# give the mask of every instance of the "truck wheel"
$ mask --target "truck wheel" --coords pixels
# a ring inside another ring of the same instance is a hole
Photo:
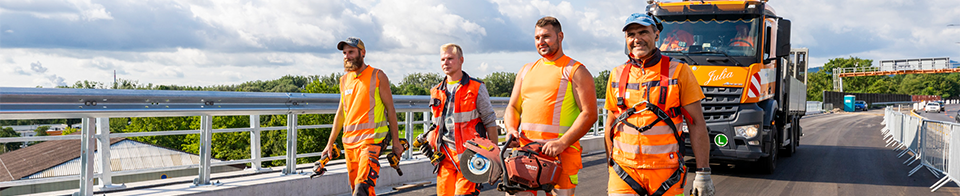
[[[772,148],[771,148],[767,157],[761,157],[756,163],[760,169],[759,168],[759,172],[763,174],[771,174],[775,172],[776,166],[777,157],[781,142],[779,136],[774,136]]]
[[[799,140],[798,139],[798,135],[794,129],[791,129],[791,133],[790,144],[789,144],[785,147],[784,151],[780,152],[784,157],[792,157],[794,153],[796,153],[797,144]]]

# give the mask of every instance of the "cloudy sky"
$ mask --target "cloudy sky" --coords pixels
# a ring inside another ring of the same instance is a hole
[[[641,12],[646,5],[644,0],[567,1],[551,0],[317,0],[313,1],[203,0],[98,1],[84,0],[0,0],[0,87],[23,87],[69,85],[84,80],[111,83],[115,70],[118,77],[146,83],[200,86],[241,83],[245,81],[275,79],[285,75],[324,75],[342,71],[342,55],[335,47],[338,41],[351,36],[362,38],[368,48],[366,63],[384,69],[393,82],[399,82],[403,75],[416,72],[440,72],[438,47],[445,43],[458,43],[464,47],[465,59],[464,69],[476,77],[499,71],[516,72],[523,64],[537,59],[532,36],[535,21],[545,15],[560,18],[565,33],[564,48],[566,54],[584,63],[595,74],[623,62],[621,24],[630,13]],[[793,21],[792,46],[810,48],[811,66],[820,66],[832,58],[852,56],[876,60],[934,57],[960,58],[960,2],[953,0],[774,0],[769,2],[783,16]]]

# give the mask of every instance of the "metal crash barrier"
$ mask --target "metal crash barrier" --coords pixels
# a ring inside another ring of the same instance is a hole
[[[899,151],[898,158],[905,156],[909,157],[903,164],[910,166],[919,160],[919,164],[908,172],[908,177],[924,168],[940,179],[930,187],[932,193],[949,182],[960,182],[960,145],[951,145],[951,143],[960,144],[960,124],[956,123],[924,119],[912,114],[905,114],[891,107],[886,107],[882,124],[886,126],[881,130],[888,147],[892,146],[895,150]]]
[[[281,175],[301,174],[297,171],[297,158],[321,156],[321,152],[297,152],[297,129],[331,128],[333,124],[309,125],[298,124],[298,114],[335,114],[340,98],[339,94],[292,93],[189,91],[145,90],[19,88],[0,87],[0,120],[32,119],[50,119],[81,118],[82,124],[79,135],[15,137],[0,138],[0,143],[60,140],[80,140],[80,175],[70,175],[32,179],[22,179],[0,182],[0,188],[42,184],[57,182],[80,181],[80,190],[74,195],[94,195],[94,187],[101,191],[110,191],[127,188],[122,185],[116,185],[111,182],[111,176],[190,169],[199,169],[199,173],[193,183],[197,186],[214,185],[211,181],[211,167],[236,164],[250,164],[252,173],[269,173],[270,169],[260,168],[261,162],[280,160],[286,162]],[[199,164],[172,167],[114,171],[109,164],[100,164],[98,160],[110,160],[110,148],[105,146],[94,152],[94,146],[108,144],[111,138],[149,136],[183,135],[200,134]],[[200,116],[201,122],[199,130],[185,130],[121,133],[110,133],[109,118],[122,117],[172,117],[176,116]],[[401,138],[414,139],[414,125],[428,126],[430,115],[429,96],[412,96],[394,95],[395,112],[405,114],[405,120],[397,123],[403,125]],[[212,161],[212,134],[228,132],[250,132],[250,159]],[[270,157],[261,157],[260,134],[264,131],[286,131],[286,155]],[[250,116],[250,128],[213,129],[213,116]],[[260,127],[260,115],[287,115],[287,126]],[[600,135],[607,111],[602,109],[603,99],[597,99],[599,118],[588,134]],[[509,101],[507,97],[490,97],[494,110],[504,110]],[[404,153],[402,161],[410,160],[414,152],[412,148]],[[413,113],[420,113],[422,120],[416,121]],[[93,183],[98,179],[98,187]]]

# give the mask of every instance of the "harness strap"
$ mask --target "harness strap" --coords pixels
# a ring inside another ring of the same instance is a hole
[[[629,80],[629,73],[632,66],[633,68],[632,62],[631,64],[625,65],[618,79],[619,83],[618,84],[618,95],[616,99],[617,101],[617,106],[622,109],[627,108],[625,104],[625,100],[624,100],[627,83]],[[634,61],[631,57],[630,62]]]
[[[612,166],[620,178],[630,186],[634,191],[640,195],[662,196],[669,188],[678,183],[681,183],[680,187],[682,188],[685,184],[686,175],[682,175],[687,171],[682,161],[678,161],[679,166],[669,178],[661,184],[659,188],[653,194],[649,194],[637,181],[627,174],[623,168],[614,160],[612,162]],[[664,123],[674,131],[674,135],[680,150],[677,154],[678,158],[682,159],[685,150],[683,145],[683,141],[676,126],[669,117],[668,114],[654,104],[647,103],[646,108],[658,117],[654,122],[639,128],[637,126],[625,121],[626,118],[636,113],[636,108],[631,108],[621,114],[613,124],[621,123],[621,122],[636,129],[641,133],[648,130],[661,121],[666,122]],[[611,137],[611,142],[613,142],[613,137]]]
[[[660,62],[661,71],[660,72],[660,78],[659,87],[660,95],[658,98],[659,100],[657,105],[661,108],[666,108],[665,104],[666,104],[667,99],[666,99],[668,91],[670,80],[668,76],[669,72],[670,63],[670,59],[667,55],[662,55]]]

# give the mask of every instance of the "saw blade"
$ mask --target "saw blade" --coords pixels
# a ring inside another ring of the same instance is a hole
[[[464,153],[460,155],[459,167],[463,176],[469,181],[476,183],[486,183],[489,179],[492,172],[492,165],[491,160],[468,149],[464,151]]]

